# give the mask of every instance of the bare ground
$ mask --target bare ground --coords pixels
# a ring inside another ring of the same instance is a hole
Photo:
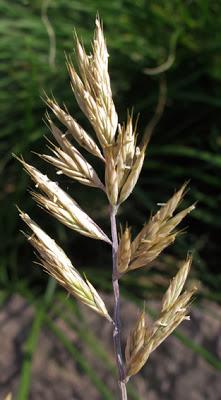
[[[141,400],[221,400],[221,374],[195,353],[185,346],[173,336],[172,336],[154,352],[146,366],[142,371],[133,381],[135,391]],[[34,356],[32,373],[31,388],[29,400],[99,400],[103,398],[77,361],[72,358],[57,338],[45,324],[38,340],[37,350]],[[22,297],[14,294],[0,312],[0,400],[10,391],[16,396],[19,380],[22,362],[24,358],[24,344],[33,321],[33,310]],[[203,345],[217,357],[221,359],[221,309],[218,305],[205,302],[200,307],[192,308],[191,321],[183,323],[182,330],[186,335],[197,343]],[[89,364],[113,394],[112,398],[117,399],[115,378],[107,369],[104,361],[99,360],[90,349],[73,330],[67,327],[62,318],[58,317],[55,320],[57,326],[66,334],[80,354]],[[109,359],[113,361],[111,331],[108,323],[94,313],[89,312],[84,305],[81,309],[81,314],[87,321],[87,329],[93,331],[98,339],[104,346],[109,355]],[[122,319],[127,322],[123,324],[123,336],[124,342],[130,326],[136,319],[138,311],[134,305],[122,302]],[[111,308],[111,301],[108,295],[104,297]],[[73,316],[73,322],[78,323],[75,316]],[[63,313],[64,309],[59,311]]]

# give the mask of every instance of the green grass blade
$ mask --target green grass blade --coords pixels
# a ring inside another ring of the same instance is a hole
[[[17,400],[28,400],[31,383],[32,363],[33,357],[37,347],[39,337],[44,319],[47,312],[47,308],[51,301],[53,297],[56,285],[55,281],[50,277],[48,283],[45,293],[44,297],[42,302],[38,304],[35,310],[35,314],[33,322],[27,339],[24,348],[24,352],[23,361],[21,369],[20,379],[18,391],[17,396]]]

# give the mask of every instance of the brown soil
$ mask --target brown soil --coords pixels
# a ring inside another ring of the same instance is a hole
[[[171,337],[154,352],[146,366],[137,377],[133,379],[134,388],[141,400],[221,400],[221,374],[199,356],[186,347],[172,335]],[[37,349],[34,356],[31,386],[29,400],[101,400],[102,398],[95,386],[76,361],[72,358],[49,328],[44,326],[39,337]],[[24,355],[24,344],[32,323],[33,310],[22,297],[14,294],[8,301],[0,312],[0,400],[11,390],[15,399],[18,386],[21,367]],[[199,344],[203,345],[217,357],[221,359],[221,340],[220,336],[221,320],[221,307],[205,302],[200,307],[192,310],[191,321],[183,323],[182,332]],[[79,336],[65,324],[61,318],[56,318],[56,323],[62,330],[101,379],[113,394],[113,399],[117,399],[115,378],[108,371],[104,362],[99,360],[93,353],[89,347],[85,345]],[[80,312],[87,320],[87,326],[104,345],[109,355],[110,360],[113,360],[112,349],[111,331],[108,323],[94,313],[88,311],[83,305]],[[134,305],[122,302],[122,319],[126,322],[123,327],[123,337],[125,341],[130,325],[135,321],[138,311]],[[107,304],[111,307],[111,302],[109,296],[104,296]],[[76,321],[76,316],[72,318]]]

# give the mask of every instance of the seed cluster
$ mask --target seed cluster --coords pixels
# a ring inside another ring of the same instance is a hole
[[[72,89],[78,104],[94,130],[94,136],[90,135],[69,113],[66,107],[60,107],[56,100],[45,95],[45,102],[51,112],[63,128],[58,127],[48,112],[46,114],[46,122],[56,143],[50,142],[50,154],[41,155],[42,159],[53,165],[59,175],[63,174],[85,185],[99,189],[105,192],[110,205],[115,211],[131,194],[140,174],[150,137],[145,134],[138,145],[137,120],[128,112],[126,123],[119,123],[112,95],[108,70],[108,54],[100,20],[97,18],[91,54],[87,55],[77,36],[75,37],[76,67],[70,57],[66,58]],[[163,298],[159,317],[152,325],[147,321],[144,309],[128,336],[125,352],[126,365],[125,382],[142,368],[151,354],[171,333],[183,320],[187,319],[188,306],[196,289],[183,290],[191,265],[191,259],[187,258],[170,284]],[[119,244],[116,254],[118,279],[124,274],[136,269],[148,266],[157,258],[162,251],[174,241],[179,231],[175,229],[188,213],[194,209],[194,205],[176,213],[176,211],[184,195],[186,184],[184,184],[155,215],[151,217],[132,241],[132,229],[127,226],[119,235]],[[114,324],[114,329],[118,329],[110,316],[102,299],[90,282],[83,278],[60,247],[24,212],[19,211],[22,219],[33,232],[27,239],[37,251],[43,269],[56,279],[69,293]],[[32,196],[40,206],[69,228],[91,238],[104,241],[114,248],[111,239],[61,187],[24,160],[19,158],[25,170],[31,177],[40,192],[32,192]],[[105,182],[102,182],[94,168],[86,159],[82,152],[88,152],[103,162]]]

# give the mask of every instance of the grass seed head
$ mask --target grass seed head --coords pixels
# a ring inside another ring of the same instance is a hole
[[[59,146],[52,145],[52,155],[45,155],[41,157],[58,169],[58,174],[64,174],[86,185],[100,188],[105,191],[112,207],[111,219],[112,223],[113,243],[100,228],[80,207],[75,201],[54,182],[23,160],[19,160],[42,193],[33,193],[34,199],[57,219],[70,228],[92,238],[103,240],[112,245],[114,257],[117,247],[117,236],[115,232],[115,218],[117,207],[130,196],[136,184],[142,168],[146,151],[152,132],[162,113],[165,102],[165,84],[162,85],[162,91],[154,117],[147,126],[139,147],[137,145],[137,123],[133,124],[132,114],[128,114],[126,125],[118,125],[118,118],[113,101],[108,68],[108,53],[100,21],[97,17],[92,50],[92,54],[88,56],[77,36],[75,49],[77,61],[76,69],[71,59],[67,57],[67,66],[71,81],[71,86],[78,104],[92,126],[103,151],[101,151],[95,140],[79,125],[66,109],[62,109],[55,100],[46,96],[45,102],[53,113],[66,129],[65,135],[53,122],[47,113],[46,116],[49,127]],[[163,298],[159,317],[151,327],[147,323],[144,310],[140,315],[135,326],[128,336],[125,352],[127,377],[124,376],[124,368],[117,343],[119,336],[115,334],[116,355],[122,384],[141,369],[151,354],[173,331],[182,321],[189,318],[187,314],[189,304],[196,289],[183,290],[191,264],[191,259],[187,258],[170,284]],[[148,265],[169,245],[174,241],[178,233],[175,228],[194,207],[193,205],[174,215],[176,209],[183,197],[186,187],[186,183],[171,198],[144,226],[135,239],[131,242],[131,233],[128,227],[121,234],[117,255],[113,260],[113,276],[118,277],[127,271]],[[73,295],[89,307],[112,322],[104,303],[94,287],[87,279],[83,279],[60,247],[26,214],[20,211],[21,218],[29,226],[33,233],[28,239],[38,252],[43,268]],[[105,188],[93,168],[85,159],[78,149],[70,141],[68,135],[73,136],[77,143],[89,152],[105,162]],[[118,302],[119,298],[117,293],[115,301],[114,333],[120,329],[118,322]]]

